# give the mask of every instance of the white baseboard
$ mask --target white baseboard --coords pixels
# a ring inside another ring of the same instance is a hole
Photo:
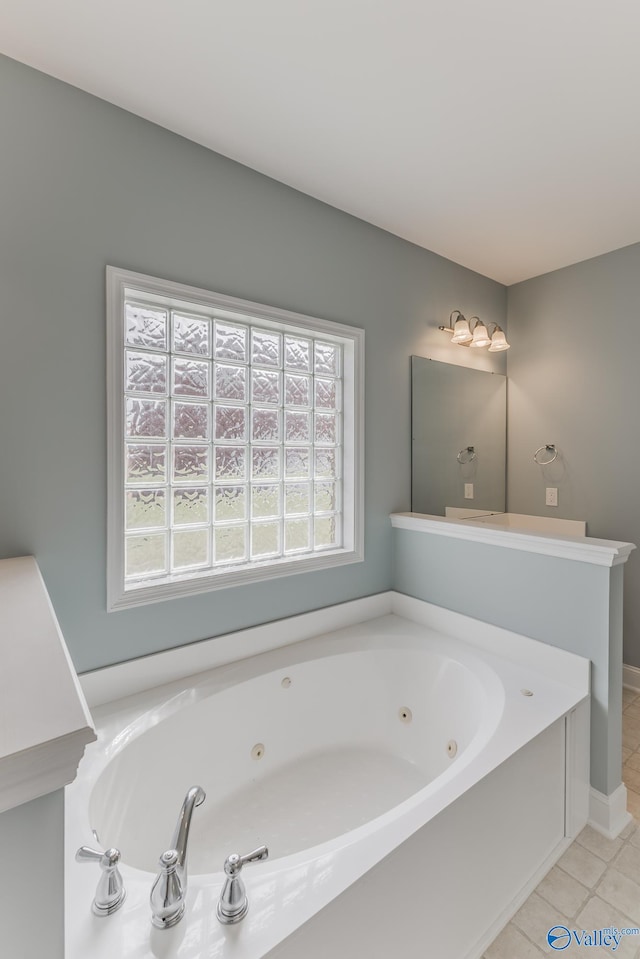
[[[623,686],[624,686],[640,693],[640,668],[624,664],[623,667]]]
[[[603,794],[591,787],[589,798],[589,818],[588,822],[594,829],[610,839],[616,838],[631,820],[631,815],[627,810],[627,793],[625,785],[621,783],[619,787],[612,793],[608,795]]]

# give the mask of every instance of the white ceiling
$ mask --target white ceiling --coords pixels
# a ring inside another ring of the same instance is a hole
[[[81,88],[365,220],[507,284],[640,241],[640,2],[633,0],[224,0],[0,0],[0,51]]]

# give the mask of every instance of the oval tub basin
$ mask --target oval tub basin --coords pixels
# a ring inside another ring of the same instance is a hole
[[[110,748],[114,754],[96,781],[90,799],[90,822],[104,847],[119,847],[127,864],[143,870],[155,871],[159,854],[168,845],[183,796],[191,784],[200,784],[207,793],[206,803],[193,814],[188,867],[191,874],[217,872],[229,852],[268,843],[272,860],[333,840],[381,815],[430,784],[462,758],[475,737],[487,735],[498,720],[504,694],[496,676],[481,663],[470,666],[435,651],[399,648],[395,650],[373,649],[339,654],[256,677],[192,703],[180,694],[159,712],[136,720]]]
[[[148,690],[94,710],[98,741],[87,748],[77,779],[67,790],[65,809],[66,849],[66,959],[318,959],[350,959],[357,954],[385,957],[395,949],[396,913],[388,914],[394,896],[401,912],[413,901],[403,920],[403,957],[423,959],[420,924],[426,920],[439,929],[438,959],[476,959],[473,948],[540,860],[559,853],[565,830],[565,717],[588,700],[588,663],[573,655],[431,606],[436,628],[393,614],[315,637]],[[184,918],[170,930],[154,930],[150,922],[149,895],[161,854],[169,847],[185,792],[196,783],[207,791],[206,803],[194,810],[188,853],[189,887]],[[120,911],[104,920],[90,910],[97,877],[73,861],[75,848],[97,844],[120,848],[127,897]],[[269,860],[246,868],[250,910],[238,927],[221,926],[215,915],[223,880],[222,863],[231,852],[246,853],[264,843],[269,847]],[[465,923],[457,921],[458,898],[466,884],[470,890]],[[506,823],[523,815],[531,820],[516,836]],[[406,610],[420,617],[427,605],[405,598]],[[499,865],[491,882],[482,863],[485,855]]]

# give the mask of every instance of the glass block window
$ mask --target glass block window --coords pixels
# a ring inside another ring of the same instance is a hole
[[[111,608],[357,560],[362,558],[361,509],[361,399],[362,331],[111,269],[108,273],[110,428],[109,563]]]

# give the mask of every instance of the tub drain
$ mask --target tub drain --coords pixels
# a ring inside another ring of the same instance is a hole
[[[456,756],[458,748],[457,742],[452,739],[447,742],[446,748],[447,754],[450,758],[454,758]]]
[[[412,710],[408,707],[401,707],[398,712],[399,719],[405,723],[411,723],[412,719]]]
[[[256,743],[251,750],[251,755],[252,759],[257,760],[261,759],[265,752],[265,746],[261,743]]]

